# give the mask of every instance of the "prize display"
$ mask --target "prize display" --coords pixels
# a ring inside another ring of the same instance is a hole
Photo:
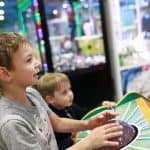
[[[119,0],[119,10],[118,12],[120,17],[119,19],[119,23],[120,27],[118,31],[120,36],[117,45],[119,48],[119,53],[120,67],[122,79],[122,88],[123,94],[128,93],[126,92],[134,91],[138,92],[147,97],[150,97],[150,91],[148,87],[148,84],[144,84],[150,80],[150,76],[148,75],[149,73],[143,69],[150,65],[150,0]]]
[[[120,55],[120,64],[122,67],[122,69],[130,68],[136,66],[148,64],[150,63],[150,15],[150,0],[120,0],[119,10],[120,16],[120,30],[119,28],[120,35],[120,41],[122,41],[118,43],[120,46],[119,57]]]
[[[119,113],[119,116],[110,122],[116,122],[120,123],[123,127],[123,134],[121,137],[113,139],[111,140],[115,140],[119,141],[119,146],[114,148],[115,147],[108,147],[97,149],[100,150],[116,150],[120,149],[125,150],[149,150],[150,144],[150,100],[147,98],[135,92],[131,92],[126,94],[123,98],[119,100],[113,110]],[[83,120],[87,120],[105,110],[111,109],[103,106],[102,106],[94,109],[88,113],[83,117]],[[89,129],[88,131],[84,131],[78,132],[75,140],[76,142],[87,136],[90,132]]]
[[[53,1],[45,0],[43,2],[44,4],[46,19],[47,26],[49,34],[49,42],[51,46],[51,53],[52,57],[53,67],[55,71],[74,71],[78,70],[91,68],[98,65],[106,63],[105,50],[104,44],[103,29],[102,22],[103,20],[101,16],[101,4],[99,0],[57,0]]]

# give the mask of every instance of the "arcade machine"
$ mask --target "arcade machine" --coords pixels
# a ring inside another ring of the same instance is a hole
[[[39,0],[40,12],[43,20],[42,21],[45,25],[44,29],[48,35],[46,43],[50,44],[49,45],[47,60],[52,61],[49,71],[55,71],[62,72],[66,73],[69,77],[71,81],[73,91],[75,96],[75,100],[78,104],[89,108],[90,109],[100,104],[102,99],[113,99],[113,83],[109,67],[109,59],[107,55],[107,41],[105,37],[105,32],[103,14],[103,10],[102,1],[96,0],[45,0],[41,1]]]
[[[41,17],[39,11],[39,4],[37,0],[18,0],[17,6],[18,10],[19,25],[20,29],[20,33],[28,39],[31,43],[34,49],[34,52],[37,59],[41,62],[42,66],[42,72],[46,72],[48,71],[48,67],[46,57],[46,50],[44,37],[43,30],[41,22]]]
[[[109,146],[102,148],[96,149],[99,150],[144,150],[148,150],[150,146],[150,100],[136,92],[130,92],[123,96],[117,103],[115,107],[112,107],[114,111],[119,113],[119,116],[111,121],[107,122],[108,123],[113,122],[117,122],[121,124],[123,128],[123,134],[121,137],[112,139],[113,140],[119,141],[119,145],[115,147],[109,147]],[[83,120],[88,120],[92,117],[99,114],[99,113],[103,111],[111,108],[103,107],[98,107],[92,110],[83,117]],[[75,140],[75,142],[79,141],[87,136],[90,132],[89,130],[87,131],[82,131],[77,133]]]
[[[122,80],[123,92],[124,94],[129,91],[135,91],[139,92],[143,94],[147,97],[150,97],[150,91],[148,85],[147,87],[149,80],[150,82],[150,0],[119,0],[120,25],[120,49],[119,53],[121,74],[122,76]]]

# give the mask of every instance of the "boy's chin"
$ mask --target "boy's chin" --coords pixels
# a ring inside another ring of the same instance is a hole
[[[34,82],[30,85],[33,86],[34,86],[38,83],[36,82]]]
[[[71,103],[66,106],[67,107],[73,106],[72,105],[73,103]]]

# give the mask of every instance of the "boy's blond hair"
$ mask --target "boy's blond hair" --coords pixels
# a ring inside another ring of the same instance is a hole
[[[12,32],[4,32],[0,33],[0,67],[4,67],[8,69],[8,70],[12,70],[14,69],[13,60],[13,55],[23,46],[27,44],[30,44],[27,40],[18,33]],[[2,84],[0,80],[0,95],[2,95]]]
[[[0,33],[0,67],[5,67],[9,70],[15,69],[14,68],[12,61],[13,56],[19,48],[21,48],[23,45],[30,44],[27,40],[18,33],[12,32],[2,32],[4,33]]]
[[[49,95],[53,96],[55,91],[56,91],[57,89],[58,91],[62,84],[64,85],[68,83],[70,84],[70,81],[68,77],[63,73],[56,72],[52,73],[45,73],[39,80],[35,87],[41,94],[44,99],[47,98],[45,97]]]

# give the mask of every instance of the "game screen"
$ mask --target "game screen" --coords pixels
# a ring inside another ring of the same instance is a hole
[[[99,0],[43,0],[44,4],[46,19],[49,35],[49,41],[51,46],[51,50],[53,65],[55,71],[65,71],[76,70],[84,68],[88,68],[102,64],[106,63],[104,43],[102,28],[102,23],[100,9],[100,5]]]

